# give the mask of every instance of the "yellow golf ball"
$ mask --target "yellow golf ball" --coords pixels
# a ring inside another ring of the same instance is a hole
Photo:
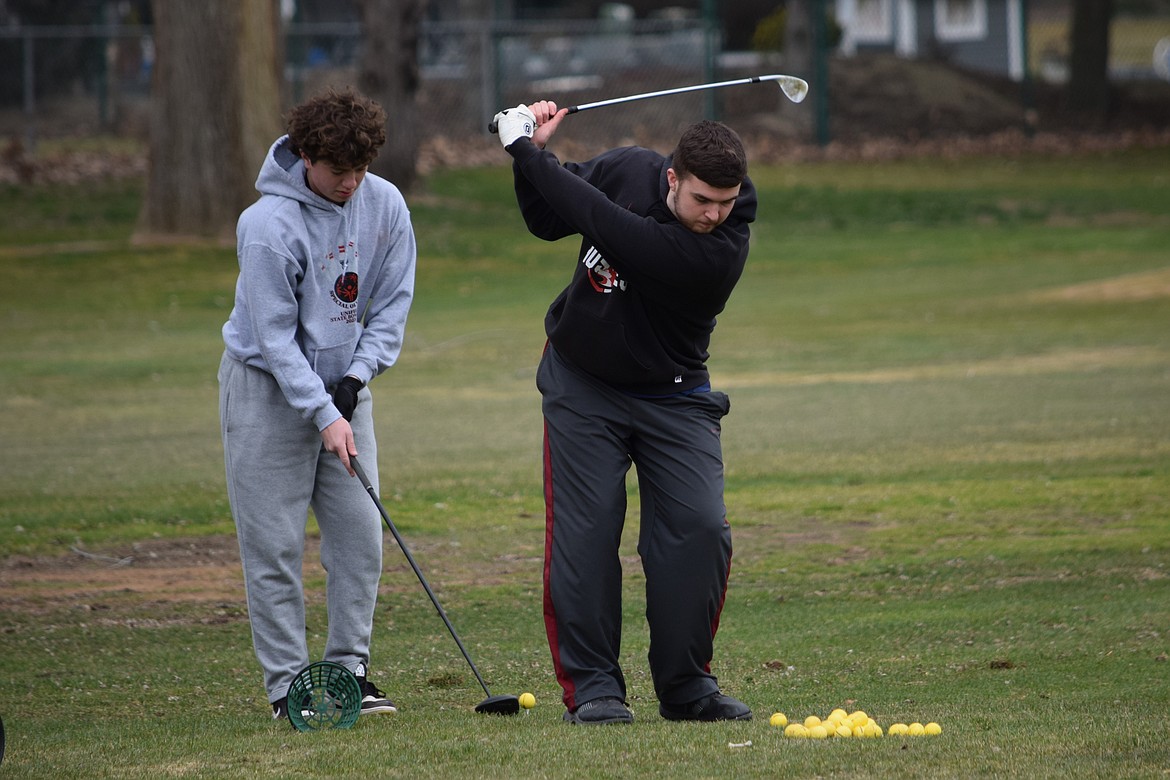
[[[903,723],[895,723],[889,726],[888,732],[890,736],[906,735],[908,732],[908,726]]]
[[[925,734],[925,728],[920,722],[914,722],[909,725],[907,733],[911,736],[921,736]]]
[[[797,738],[807,738],[808,734],[807,730],[801,723],[790,723],[785,729],[784,733],[786,737]]]
[[[536,699],[532,693],[524,692],[519,697],[519,705],[525,709],[532,709],[536,704]]]
[[[785,727],[789,724],[786,715],[780,712],[775,712],[770,719],[770,725],[774,727]]]
[[[936,735],[941,734],[942,730],[940,725],[936,722],[930,722],[924,726],[924,734],[929,735]]]
[[[817,739],[823,739],[828,738],[829,734],[828,730],[822,725],[817,724],[807,730],[810,738]]]
[[[834,732],[835,736],[842,737],[849,737],[854,736],[849,726],[843,724],[835,727]]]
[[[814,727],[823,724],[821,720],[818,716],[814,715],[808,715],[804,720],[803,724],[808,730]]]

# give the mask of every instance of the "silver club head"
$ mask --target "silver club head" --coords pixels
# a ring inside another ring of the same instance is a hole
[[[774,75],[759,76],[759,81],[776,81],[786,97],[794,103],[799,103],[803,101],[807,95],[809,87],[808,83],[804,80],[793,76],[776,74]]]

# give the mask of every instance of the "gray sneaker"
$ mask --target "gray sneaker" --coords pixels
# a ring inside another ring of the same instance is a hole
[[[714,693],[684,705],[669,705],[661,702],[659,708],[662,717],[668,720],[681,721],[697,721],[752,720],[752,712],[743,702],[719,692]]]
[[[583,725],[595,725],[617,723],[631,723],[634,718],[632,713],[621,699],[614,697],[603,697],[585,703],[579,706],[573,711],[564,713],[563,719],[568,723]]]

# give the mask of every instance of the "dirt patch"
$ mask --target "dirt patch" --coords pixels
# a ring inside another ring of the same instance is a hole
[[[1154,271],[1124,275],[1102,280],[1063,287],[1040,292],[1031,296],[1029,300],[1041,302],[1100,303],[1135,302],[1159,299],[1170,297],[1170,267]]]
[[[0,560],[0,613],[41,613],[61,608],[89,609],[113,596],[139,598],[145,601],[219,604],[244,602],[243,579],[236,540],[229,535],[185,540],[152,540],[134,543],[128,549],[95,553],[76,548],[67,554],[56,556],[11,556]],[[319,560],[315,543],[308,547],[312,561]]]
[[[823,384],[884,384],[906,382],[962,380],[976,377],[1033,375],[1074,371],[1093,372],[1108,368],[1159,365],[1166,364],[1167,356],[1163,350],[1137,347],[1087,350],[1069,350],[1037,355],[1026,355],[977,361],[852,372],[803,373],[773,372],[746,372],[721,374],[720,385],[730,388],[761,386],[805,386]]]
[[[85,612],[119,609],[119,613],[134,613],[134,604],[166,606],[207,606],[207,615],[226,615],[246,620],[244,581],[236,537],[228,535],[174,540],[148,540],[97,552],[74,547],[66,554],[34,556],[17,555],[0,558],[0,614],[46,614],[71,608]],[[487,558],[454,554],[449,540],[427,540],[409,545],[433,586],[456,587],[499,584],[516,577],[539,580],[540,557],[513,553]],[[385,545],[381,595],[413,590],[419,587],[414,573],[392,539]],[[303,567],[305,581],[322,576],[319,536],[307,537]],[[324,588],[314,588],[307,598],[324,598]]]
[[[741,134],[753,163],[776,164],[810,161],[874,161],[920,157],[951,159],[985,156],[1010,157],[1026,154],[1058,156],[1132,148],[1170,147],[1170,83],[1120,83],[1113,85],[1110,111],[1106,117],[1091,119],[1067,111],[1065,87],[1037,84],[1028,87],[1004,78],[969,72],[939,61],[911,60],[882,53],[833,58],[829,64],[828,144],[813,143],[815,109],[810,99],[795,107],[773,90],[750,87],[720,91],[721,117]],[[679,96],[574,115],[553,144],[562,160],[582,160],[612,146],[635,143],[665,151],[673,146],[679,129],[702,111],[702,99]],[[425,174],[436,169],[501,164],[497,140],[477,135],[431,136],[420,149],[419,168]],[[572,104],[663,88],[661,84],[639,83],[637,74],[594,93],[558,95],[558,102]],[[754,72],[727,72],[728,79],[752,76]],[[519,92],[507,97],[519,100],[533,97]],[[444,127],[440,119],[428,126]]]

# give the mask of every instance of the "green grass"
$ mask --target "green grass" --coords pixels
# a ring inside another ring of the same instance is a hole
[[[631,728],[575,729],[564,725],[541,621],[540,412],[534,381],[545,307],[570,274],[575,244],[549,245],[525,236],[505,168],[437,174],[411,202],[420,248],[418,294],[400,364],[375,383],[384,500],[495,694],[533,691],[540,704],[528,715],[499,720],[471,713],[482,693],[401,555],[389,545],[373,648],[376,679],[402,707],[396,717],[362,720],[350,731],[295,735],[268,722],[237,571],[222,581],[149,558],[166,541],[216,551],[232,533],[217,426],[215,374],[236,271],[233,251],[214,247],[144,248],[130,245],[140,183],[0,190],[0,574],[0,711],[9,737],[3,777],[497,776],[696,777],[1163,777],[1170,767],[1165,739],[1170,615],[1170,150],[1148,150],[1073,158],[800,165],[754,171],[762,202],[749,267],[713,337],[713,380],[733,398],[724,429],[728,507],[737,550],[713,668],[723,685],[757,712],[750,724],[670,724],[659,719],[645,662],[647,641],[636,552],[636,479],[624,548],[627,598],[623,659],[637,721]],[[771,712],[823,716],[836,706],[864,709],[881,722],[938,720],[945,732],[935,738],[811,741],[786,739],[766,722]],[[324,647],[323,574],[310,573],[309,640],[318,655]],[[33,580],[21,574],[55,555],[70,561]],[[69,550],[135,560],[121,570]],[[121,571],[144,579],[128,587],[101,587]]]

